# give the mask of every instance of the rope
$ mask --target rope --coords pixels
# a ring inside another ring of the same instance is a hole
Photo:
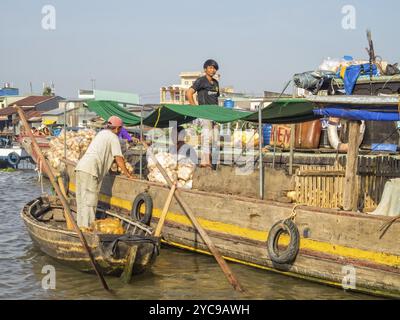
[[[398,132],[398,131],[397,127],[391,134],[382,140],[380,140],[382,141],[367,153],[367,154],[371,154],[374,151],[380,146],[383,144],[384,144],[385,141],[391,138],[394,134]]]
[[[156,122],[154,126],[154,128],[157,128],[158,122],[159,124],[161,109],[162,109],[162,105],[158,110],[158,114]]]
[[[300,203],[299,204],[295,204],[293,208],[292,207],[292,211],[291,215],[285,220],[289,220],[289,219],[293,221],[295,221],[296,215],[297,217],[297,213],[296,211],[297,207],[305,205]]]
[[[392,218],[382,224],[379,230],[380,232],[381,230],[381,234],[379,238],[380,239],[386,234],[387,230],[391,227],[393,223],[400,219],[400,216],[398,216],[393,218]]]

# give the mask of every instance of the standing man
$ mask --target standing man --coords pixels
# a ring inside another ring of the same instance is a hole
[[[121,146],[118,136],[124,123],[119,117],[113,116],[108,119],[105,129],[99,132],[92,141],[83,157],[81,158],[76,167],[76,190],[77,212],[77,223],[80,228],[89,228],[91,223],[95,221],[95,216],[98,200],[98,196],[103,178],[107,174],[110,169],[114,159],[124,175],[132,179],[133,177],[126,168],[124,158],[121,151]]]
[[[203,64],[205,75],[197,79],[189,90],[187,91],[186,96],[191,105],[196,105],[194,98],[194,94],[197,92],[198,105],[218,105],[218,97],[220,96],[219,83],[214,77],[219,68],[218,64],[215,60],[209,59]],[[208,167],[212,168],[211,162],[210,141],[212,137],[213,125],[212,121],[203,119],[202,124],[203,129],[202,134],[202,138],[201,167]]]

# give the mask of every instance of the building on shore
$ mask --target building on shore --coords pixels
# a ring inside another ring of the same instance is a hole
[[[10,83],[5,83],[3,87],[3,88],[0,89],[0,96],[19,96],[19,89],[17,88],[11,87]]]
[[[0,109],[2,109],[7,107],[13,103],[24,98],[26,98],[26,96],[20,96],[19,93],[19,89],[17,88],[11,87],[10,83],[5,83],[3,87],[3,88],[0,89]]]
[[[96,89],[92,90],[80,89],[78,93],[78,98],[82,100],[102,100],[113,101],[118,102],[121,106],[125,107],[132,106],[136,106],[140,105],[140,99],[138,94],[126,92],[109,91],[103,90],[98,90]]]
[[[57,108],[58,106],[59,101],[61,101],[65,99],[59,96],[28,96],[27,98],[21,99],[10,104],[11,107],[15,107],[18,106],[25,110],[29,110],[34,109],[35,111],[39,111],[43,112],[51,110]]]
[[[42,122],[42,113],[53,109],[57,108],[59,102],[65,99],[59,96],[29,96],[27,97],[13,102],[7,107],[0,110],[0,131],[11,131],[15,134],[19,134],[20,128],[20,123],[18,113],[16,107],[19,106],[25,111],[28,122],[30,122],[32,126],[40,126]]]
[[[199,72],[183,72],[179,74],[180,80],[180,84],[175,84],[167,86],[160,87],[160,104],[177,104],[186,105],[190,103],[186,98],[186,93],[188,89],[192,86],[196,79],[204,75],[204,72],[197,71]],[[219,81],[220,79],[220,74],[216,74],[215,79]],[[229,89],[233,91],[232,88],[224,88],[220,90],[222,92]]]
[[[280,97],[285,98],[292,97],[292,95],[282,94],[275,92],[268,91],[264,91],[264,95],[254,95],[243,93],[227,92],[223,92],[219,100],[220,105],[224,105],[225,100],[232,100],[234,105],[234,109],[240,109],[250,111],[256,111],[261,102],[264,102],[263,106],[265,107],[272,102]]]
[[[68,99],[61,101],[60,100],[58,108],[44,112],[42,115],[42,121],[44,125],[48,125],[59,124],[64,125],[65,122],[68,127],[85,127],[89,121],[93,118],[97,117],[96,113],[92,112],[86,107],[84,105],[85,100],[79,99]]]

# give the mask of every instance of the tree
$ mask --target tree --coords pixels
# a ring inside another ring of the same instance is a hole
[[[43,89],[43,94],[41,95],[46,96],[51,96],[53,95],[51,87],[47,86]]]

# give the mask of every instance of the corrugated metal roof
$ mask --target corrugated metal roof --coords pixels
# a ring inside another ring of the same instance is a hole
[[[41,115],[43,116],[56,116],[63,115],[65,109],[63,108],[56,108],[58,109],[53,109],[45,112]],[[78,106],[74,108],[67,109],[67,113],[71,111],[79,109],[79,106]]]
[[[16,108],[12,107],[5,107],[7,108],[0,109],[0,116],[8,116],[14,114],[18,113],[17,112]]]
[[[11,106],[34,106],[38,104],[42,103],[46,101],[51,100],[58,97],[52,96],[29,96],[29,97],[19,100],[11,104]]]
[[[29,120],[30,120],[34,118],[41,118],[42,116],[43,111],[42,113],[42,111],[32,110],[30,111],[25,112],[26,119]]]

